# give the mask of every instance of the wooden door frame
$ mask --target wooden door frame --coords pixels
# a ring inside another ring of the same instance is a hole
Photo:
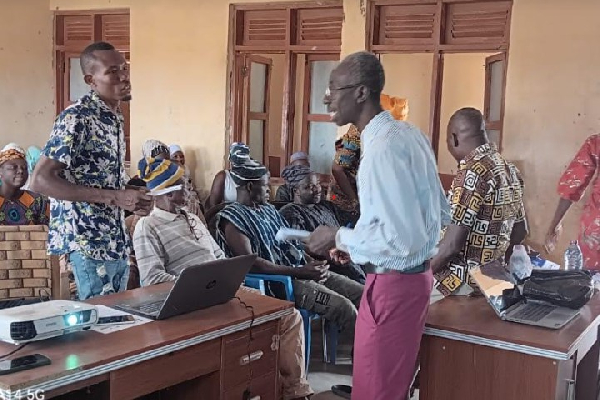
[[[500,131],[499,141],[498,145],[500,152],[502,148],[505,108],[506,78],[507,80],[507,66],[508,52],[502,52],[485,58],[485,83],[484,106],[483,112],[486,124],[486,130],[496,130]],[[491,93],[491,63],[503,61],[503,80],[499,121],[490,121],[489,116]]]
[[[329,115],[321,114],[310,114],[310,107],[312,75],[311,64],[312,61],[340,61],[340,53],[331,53],[329,54],[312,54],[306,55],[305,60],[304,86],[303,88],[302,125],[300,137],[301,146],[301,150],[308,153],[310,140],[309,133],[310,122],[331,122],[331,119]]]
[[[253,54],[244,54],[244,68],[247,68],[246,72],[242,72],[244,79],[243,91],[244,89],[242,108],[242,140],[249,145],[250,139],[250,120],[263,120],[263,163],[268,169],[268,144],[270,104],[270,85],[273,63],[272,59]],[[251,79],[252,63],[262,64],[266,66],[266,75],[263,89],[265,93],[264,109],[263,113],[254,112],[250,110],[251,84]]]
[[[429,131],[429,135],[436,159],[438,159],[439,151],[441,109],[444,68],[444,55],[455,53],[493,53],[502,52],[506,54],[505,65],[505,72],[502,107],[504,107],[504,97],[506,85],[506,72],[508,68],[508,64],[510,41],[510,30],[512,15],[512,6],[509,11],[507,29],[504,42],[500,44],[477,43],[455,44],[443,44],[443,39],[445,32],[445,5],[452,3],[468,3],[482,0],[367,0],[365,32],[365,44],[367,50],[377,54],[420,54],[427,53],[432,54],[433,62],[431,77]],[[375,31],[379,23],[377,16],[376,7],[384,5],[434,4],[438,5],[434,23],[434,43],[429,45],[374,45]],[[491,3],[498,1],[512,1],[510,0],[485,0]],[[502,109],[502,119],[504,116],[504,109]]]
[[[298,55],[305,54],[339,53],[341,49],[340,45],[325,44],[313,45],[300,45],[294,44],[297,33],[297,25],[292,23],[286,24],[286,45],[278,45],[243,46],[236,43],[237,39],[238,12],[250,10],[285,9],[288,21],[292,21],[298,10],[304,8],[316,8],[339,7],[343,9],[343,0],[311,0],[309,1],[272,2],[239,4],[230,4],[229,9],[228,49],[227,64],[227,79],[226,120],[225,125],[226,133],[224,165],[227,164],[228,149],[239,137],[239,129],[236,123],[239,101],[236,96],[240,82],[237,72],[236,63],[239,55],[248,53],[259,54],[277,53],[285,55],[283,99],[282,106],[281,156],[287,161],[291,155],[294,142],[296,95],[296,76]]]

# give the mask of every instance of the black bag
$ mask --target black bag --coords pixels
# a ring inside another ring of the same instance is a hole
[[[593,294],[594,288],[592,280],[592,276],[590,272],[581,270],[577,271],[534,270],[529,279],[524,283],[522,295],[527,299],[544,301],[548,303],[573,309],[578,309],[582,307],[589,301]]]

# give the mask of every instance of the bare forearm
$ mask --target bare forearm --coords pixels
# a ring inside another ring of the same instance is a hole
[[[40,171],[36,170],[33,175],[31,185],[31,190],[49,197],[61,200],[79,202],[99,203],[113,205],[115,204],[115,191],[81,186],[71,183],[57,175],[46,171]]]
[[[251,269],[251,273],[274,275],[281,275],[295,277],[295,268],[291,267],[283,266],[278,265],[261,258],[258,258],[255,262]]]
[[[430,266],[433,272],[436,272],[445,267],[454,258],[459,255],[465,245],[469,232],[469,228],[464,226],[451,224],[446,230],[444,237],[441,241],[438,248],[438,253],[434,256],[430,262]]]
[[[357,195],[351,185],[346,175],[342,169],[339,167],[332,170],[332,174],[340,187],[343,193],[348,197],[352,199],[356,199]]]
[[[442,240],[439,246],[438,253],[432,258],[430,262],[430,266],[432,271],[437,271],[448,265],[450,261],[460,253],[460,249],[457,249],[446,241]]]
[[[554,217],[551,224],[550,229],[551,230],[553,230],[560,224],[569,208],[570,208],[573,202],[567,199],[561,198],[557,206]]]

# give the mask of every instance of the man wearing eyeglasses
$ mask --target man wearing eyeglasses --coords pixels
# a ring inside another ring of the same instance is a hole
[[[331,74],[330,85],[324,100],[333,121],[340,126],[353,123],[361,133],[361,159],[357,177],[360,217],[354,229],[321,226],[311,234],[308,247],[315,254],[327,254],[334,248],[340,253],[347,253],[353,262],[366,266],[367,277],[356,325],[352,398],[359,400],[407,399],[413,377],[433,283],[433,278],[428,261],[435,253],[442,225],[442,213],[449,220],[448,206],[439,178],[434,155],[429,142],[419,129],[405,122],[396,121],[389,112],[381,110],[380,97],[385,81],[383,67],[375,55],[365,52],[349,55]]]

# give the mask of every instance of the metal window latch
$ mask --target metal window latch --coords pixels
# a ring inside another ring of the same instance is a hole
[[[252,362],[260,360],[264,354],[263,351],[259,350],[247,355],[245,355],[240,358],[240,365],[244,366],[249,364]]]

